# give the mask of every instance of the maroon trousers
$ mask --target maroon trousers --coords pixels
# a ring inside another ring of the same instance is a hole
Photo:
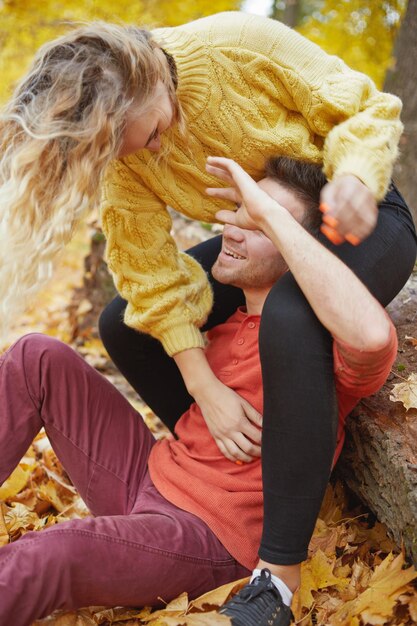
[[[147,459],[155,440],[139,415],[116,389],[64,343],[39,334],[31,334],[19,340],[0,358],[0,484],[11,474],[40,428],[44,427],[55,451],[79,492],[95,517],[66,522],[39,532],[29,532],[16,542],[0,548],[0,626],[25,626],[57,609],[72,609],[90,605],[127,606],[160,605],[160,596],[166,603],[184,591],[195,597],[215,587],[248,575],[248,570],[235,561],[202,520],[166,501],[152,484],[147,468]]]

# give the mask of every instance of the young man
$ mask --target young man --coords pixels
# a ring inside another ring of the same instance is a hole
[[[207,358],[215,374],[257,411],[245,434],[254,446],[221,451],[195,403],[181,418],[176,427],[177,439],[156,441],[128,402],[105,380],[68,347],[43,335],[30,335],[21,339],[0,358],[0,483],[6,479],[43,425],[57,454],[95,517],[71,521],[24,537],[0,549],[0,626],[25,626],[59,608],[74,608],[89,605],[157,605],[160,595],[166,602],[186,590],[192,598],[214,587],[249,574],[257,566],[252,582],[221,610],[237,625],[290,624],[290,603],[298,566],[270,571],[256,558],[262,527],[262,481],[259,455],[263,405],[258,343],[259,317],[270,288],[290,268],[318,318],[334,337],[335,375],[340,419],[336,458],[341,449],[343,419],[362,396],[373,392],[383,384],[396,353],[396,333],[384,311],[351,271],[311,236],[300,223],[311,229],[319,223],[317,209],[320,189],[325,181],[318,167],[281,158],[268,165],[268,177],[257,185],[235,163],[221,158],[210,162],[211,170],[235,185],[232,190],[213,190],[209,193],[237,201],[241,206],[236,214],[218,214],[232,222],[224,228],[223,246],[213,271],[217,279],[243,288],[247,307],[236,312],[227,322],[210,331]]]

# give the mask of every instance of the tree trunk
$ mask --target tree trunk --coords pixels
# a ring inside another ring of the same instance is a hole
[[[417,222],[417,179],[416,175],[417,153],[417,19],[417,0],[409,0],[408,6],[401,25],[394,49],[394,66],[387,74],[384,86],[384,90],[398,95],[403,100],[403,109],[402,118],[405,128],[400,144],[400,158],[394,169],[394,177],[402,193],[413,211],[414,218]]]
[[[399,357],[388,382],[381,391],[370,398],[363,400],[348,419],[346,430],[346,444],[336,470],[348,485],[388,528],[398,546],[403,542],[408,554],[417,567],[417,408],[406,411],[401,403],[389,401],[389,396],[393,383],[400,382],[416,369],[417,352],[414,343],[405,337],[416,336],[415,312],[417,308],[417,274],[415,273],[403,291],[388,309],[396,324],[399,341]]]
[[[282,3],[276,0],[273,3],[272,8],[271,17],[280,21],[293,29],[298,23],[300,14],[300,0],[285,0],[285,7],[281,9]]]

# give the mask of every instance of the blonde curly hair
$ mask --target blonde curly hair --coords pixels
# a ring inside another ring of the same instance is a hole
[[[0,335],[4,334],[10,323],[51,275],[55,258],[71,238],[81,219],[98,203],[100,182],[107,165],[116,156],[121,145],[128,110],[133,106],[137,115],[151,107],[157,82],[162,81],[168,89],[177,123],[182,121],[180,106],[176,97],[172,68],[155,49],[159,47],[148,31],[132,26],[120,26],[97,22],[80,27],[43,46],[38,52],[29,71],[20,83],[0,117]]]

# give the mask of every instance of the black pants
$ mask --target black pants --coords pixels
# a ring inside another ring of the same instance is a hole
[[[264,492],[264,529],[259,555],[265,561],[276,564],[293,564],[304,560],[330,473],[335,446],[338,417],[333,374],[332,338],[316,317],[291,274],[287,273],[275,285],[268,296],[262,313],[260,333],[260,350],[264,390],[262,461]],[[137,392],[171,430],[192,401],[174,361],[166,355],[159,342],[124,325],[123,314],[126,303],[118,296],[104,311],[100,320],[101,337],[113,361]],[[350,267],[385,307],[404,285],[412,270],[416,254],[416,237],[412,219],[404,201],[395,186],[391,185],[390,190],[380,207],[377,227],[369,238],[357,248],[346,243],[337,247],[321,236],[321,241]],[[242,292],[238,289],[220,284],[212,279],[215,305],[204,331],[226,320],[244,300]],[[202,264],[208,274],[220,250],[221,238],[217,237],[187,251]]]

